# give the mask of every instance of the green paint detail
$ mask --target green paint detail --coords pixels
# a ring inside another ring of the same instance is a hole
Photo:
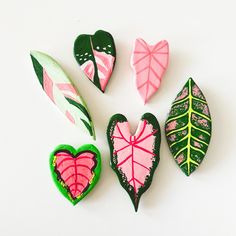
[[[165,127],[167,141],[171,152],[176,162],[184,173],[188,176],[198,167],[204,158],[206,154],[210,141],[211,137],[212,123],[208,105],[204,96],[200,89],[193,80],[194,79],[190,78],[178,94],[175,100],[172,105]],[[187,96],[179,100],[176,99],[183,93],[184,89],[188,90]],[[196,93],[194,96],[194,89],[197,89],[199,91],[200,97],[196,97]],[[176,127],[170,130],[168,130],[169,125],[174,123]],[[204,114],[204,109],[208,111],[208,114]]]
[[[84,127],[88,130],[90,134],[95,141],[96,138],[94,126],[88,111],[87,105],[81,96],[78,90],[74,85],[71,79],[57,62],[53,58],[46,54],[38,51],[31,51],[30,55],[32,60],[33,65],[35,72],[42,87],[44,90],[43,74],[43,70],[45,70],[53,83],[53,92],[54,102],[65,115],[65,111],[69,111],[74,114],[75,118],[80,122],[76,122],[76,126],[77,125]],[[76,97],[76,101],[71,100],[64,95],[56,85],[59,84],[64,84],[64,83],[72,85],[77,93]],[[91,128],[88,129],[88,123]]]
[[[155,153],[155,158],[153,162],[153,166],[150,171],[150,175],[147,177],[143,187],[140,187],[137,196],[134,191],[133,187],[129,184],[127,180],[123,175],[121,171],[117,168],[117,155],[113,155],[114,151],[114,143],[111,136],[117,123],[122,122],[120,123],[127,122],[127,118],[124,115],[120,114],[116,114],[111,117],[108,125],[107,132],[107,136],[108,142],[110,149],[110,164],[112,169],[114,170],[118,177],[120,183],[122,187],[126,190],[129,195],[134,206],[136,212],[137,212],[139,204],[140,199],[142,195],[150,186],[151,185],[154,173],[159,163],[160,159],[160,154],[161,134],[161,130],[158,121],[154,115],[150,113],[145,113],[141,118],[142,121],[145,120],[147,121],[147,124],[151,124],[155,130],[156,130],[160,131],[156,133],[152,136],[155,136],[155,142],[153,150],[154,155]]]
[[[95,133],[94,126],[89,113],[88,114],[88,110],[82,105],[69,98],[66,98],[66,99],[69,103],[73,105],[82,111],[87,118],[90,123],[89,123],[85,120],[81,118],[80,119],[88,130],[91,136],[93,136],[94,140],[96,139]]]
[[[85,34],[79,35],[76,39],[74,43],[74,56],[78,64],[81,65],[90,60],[93,62],[95,71],[94,77],[94,81],[89,80],[94,83],[96,87],[97,87],[103,92],[101,88],[101,86],[99,80],[98,70],[93,51],[94,48],[96,51],[103,52],[116,58],[116,50],[114,40],[111,34],[107,32],[102,30],[97,30],[94,35]],[[115,64],[115,60],[113,66],[114,69]]]
[[[83,119],[81,117],[81,120],[84,124],[88,130],[91,136],[93,135],[93,130],[91,126],[90,126],[88,122],[87,122]]]
[[[57,187],[62,194],[74,205],[75,205],[81,200],[94,188],[98,181],[100,177],[101,169],[101,156],[99,151],[94,145],[90,144],[86,144],[82,146],[76,150],[72,146],[64,144],[57,146],[53,152],[51,153],[49,163],[52,176],[53,179]],[[59,180],[57,173],[55,171],[55,167],[54,163],[55,157],[55,153],[59,152],[60,151],[66,151],[70,153],[71,155],[75,156],[86,151],[88,151],[94,153],[97,162],[96,166],[93,171],[94,175],[94,176],[87,190],[78,197],[79,198],[73,199],[71,196],[63,182]]]
[[[66,98],[66,99],[68,102],[82,111],[89,121],[91,121],[91,118],[86,108],[82,105],[69,98]]]
[[[37,60],[31,55],[30,54],[31,58],[35,72],[40,83],[43,88],[43,68]]]

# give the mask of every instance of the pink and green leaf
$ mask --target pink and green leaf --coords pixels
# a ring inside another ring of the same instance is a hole
[[[211,117],[208,105],[204,95],[192,78],[190,78],[179,93],[173,103],[166,122],[165,129],[166,136],[169,147],[172,154],[176,162],[184,173],[188,176],[195,171],[197,167],[201,164],[206,154],[210,141],[211,137],[212,125]]]
[[[107,85],[111,76],[115,65],[116,55],[115,43],[111,34],[102,30],[98,30],[94,35],[89,35],[85,34],[79,35],[75,41],[74,46],[74,54],[75,58],[87,77],[89,78],[91,82],[103,92],[104,92]]]
[[[136,211],[137,211],[141,195],[148,189],[151,184],[154,172],[159,162],[159,154],[161,137],[159,124],[156,118],[151,113],[147,113],[142,116],[135,135],[131,135],[127,118],[120,114],[114,115],[110,120],[107,130],[107,137],[110,148],[111,162],[111,167],[116,173],[122,186],[128,193],[132,201]]]
[[[91,144],[85,144],[76,151],[72,146],[66,145],[61,145],[56,148],[52,153],[50,157],[50,167],[53,179],[56,185],[62,194],[74,205],[78,203],[82,199],[93,189],[99,179],[100,174],[101,170],[101,160],[100,153],[96,147]]]
[[[89,134],[95,138],[95,133],[93,124],[86,105],[84,101],[78,91],[73,84],[70,79],[66,74],[58,63],[54,59],[47,55],[40,52],[34,51],[30,53],[34,69],[40,83],[43,89],[48,96],[52,101],[66,116],[73,124],[77,125],[82,128],[89,132]]]

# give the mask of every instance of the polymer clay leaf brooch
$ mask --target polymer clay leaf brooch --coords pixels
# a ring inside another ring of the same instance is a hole
[[[50,167],[53,179],[56,185],[62,194],[74,205],[76,204],[90,192],[94,187],[99,179],[100,174],[101,170],[101,158],[99,150],[95,146],[91,144],[87,144],[82,146],[76,151],[72,146],[66,145],[61,145],[56,148],[52,153],[50,157]]]
[[[40,83],[43,89],[48,96],[53,102],[66,116],[73,124],[77,125],[86,129],[89,133],[95,140],[95,133],[93,124],[86,105],[78,91],[73,85],[70,79],[66,74],[58,63],[51,57],[41,52],[35,51],[31,51],[31,57],[34,69]]]
[[[102,30],[98,30],[94,35],[89,35],[85,34],[79,35],[75,41],[74,46],[74,54],[75,58],[87,77],[93,82],[95,86],[99,88],[103,92],[105,92],[105,89],[113,71],[115,63],[116,57],[116,53],[115,44],[113,38],[111,34],[107,32]]]
[[[151,184],[154,172],[159,162],[159,156],[161,137],[159,124],[155,116],[149,113],[145,113],[142,117],[134,136],[130,134],[129,124],[126,118],[121,114],[117,114],[111,117],[107,130],[107,137],[110,148],[111,162],[111,167],[116,173],[122,186],[128,193],[133,203],[136,212],[138,209],[139,201],[143,193],[148,189]]]
[[[195,82],[190,78],[178,94],[172,105],[168,118],[166,122],[165,129],[167,141],[171,152],[176,162],[184,173],[188,176],[199,166],[206,154],[210,140],[211,136],[212,125],[211,118],[208,105],[204,96],[202,92]]]
[[[162,78],[167,68],[169,59],[169,46],[167,41],[163,40],[154,45],[148,45],[143,39],[139,38],[140,39],[136,39],[134,48],[131,60],[131,65],[134,70],[135,74],[136,82],[136,86],[138,90],[140,95],[144,102],[145,105],[152,95],[159,89]]]

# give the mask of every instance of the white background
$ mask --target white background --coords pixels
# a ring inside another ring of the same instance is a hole
[[[18,1],[0,0],[0,18],[1,100],[0,135],[1,150],[0,159],[0,236],[53,235],[150,235],[235,236],[236,188],[235,126],[236,113],[235,105],[236,67],[236,27],[235,1],[226,0],[222,1],[211,0],[145,1],[78,0],[73,1],[25,0]],[[213,121],[213,136],[205,159],[199,168],[190,177],[186,177],[173,161],[162,131],[161,160],[151,186],[141,199],[138,213],[135,213],[128,195],[119,184],[116,176],[109,166],[109,151],[105,134],[109,118],[116,113],[123,113],[131,123],[131,128],[133,132],[142,114],[148,111],[156,115],[163,130],[164,123],[172,101],[191,75],[204,93],[209,104]],[[92,192],[75,207],[59,193],[51,178],[48,161],[50,152],[58,145],[64,143],[70,144],[76,147],[86,143],[94,143],[102,153],[103,169],[100,181]],[[42,90],[33,70],[29,54],[31,49],[43,51],[54,57],[75,81],[88,105],[96,127],[97,141],[93,142],[91,138],[70,123],[54,106]],[[99,28],[110,32],[114,37],[117,50],[117,63],[111,80],[104,95],[82,74],[72,54],[74,39],[81,33],[93,33]],[[140,36],[152,45],[162,39],[168,40],[170,45],[170,64],[157,94],[144,107],[135,87],[133,73],[129,63],[134,39]]]

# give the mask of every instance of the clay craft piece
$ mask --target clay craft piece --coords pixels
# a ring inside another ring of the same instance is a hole
[[[95,133],[93,124],[86,105],[84,101],[78,91],[74,86],[69,78],[58,63],[54,59],[48,55],[41,52],[35,51],[31,51],[31,57],[32,61],[35,72],[42,87],[45,92],[52,101],[66,116],[72,123],[88,131],[91,136],[95,139]]]
[[[76,151],[72,146],[66,145],[61,145],[56,148],[51,154],[50,159],[50,167],[53,179],[56,185],[62,194],[74,205],[78,203],[82,199],[93,189],[99,179],[100,174],[101,170],[101,158],[99,150],[95,146],[91,144],[87,144],[82,146]]]
[[[157,167],[159,162],[159,158],[161,135],[159,124],[155,116],[150,113],[145,113],[142,117],[134,136],[130,134],[129,124],[125,116],[121,114],[117,114],[111,117],[107,130],[107,137],[110,148],[111,164],[112,169],[115,171],[123,188],[127,191],[133,203],[136,212],[138,209],[139,201],[143,193],[150,187],[155,170]]]
[[[168,118],[166,122],[165,129],[167,141],[171,152],[176,162],[184,173],[188,176],[198,167],[204,158],[206,153],[211,139],[212,123],[209,108],[205,98],[202,92],[195,82],[190,78],[178,94],[172,105]]]
[[[131,65],[135,73],[136,86],[145,104],[155,92],[159,89],[162,78],[167,68],[169,59],[169,46],[167,41],[163,40],[154,45],[148,45],[142,38],[136,39],[131,59]]]
[[[116,59],[116,53],[115,44],[113,38],[111,34],[107,32],[102,30],[97,30],[94,35],[89,35],[85,34],[79,35],[75,41],[74,46],[74,56],[81,68],[84,72],[87,77],[103,92],[105,92],[105,89],[113,71]]]

